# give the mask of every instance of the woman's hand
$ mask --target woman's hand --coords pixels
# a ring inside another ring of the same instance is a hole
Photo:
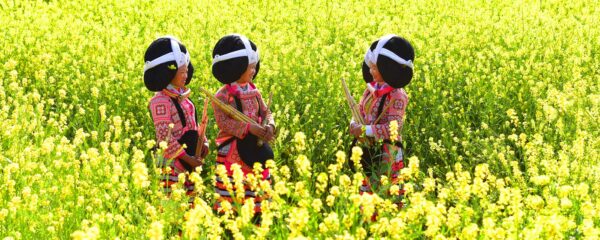
[[[269,142],[273,140],[275,136],[275,129],[273,125],[269,125],[265,126],[265,131],[264,140],[268,141]]]
[[[204,144],[202,144],[200,153],[198,157],[200,162],[204,163],[203,159],[208,155],[209,151],[209,143],[205,138],[205,140]]]
[[[264,138],[265,134],[265,128],[257,124],[250,124],[249,132],[254,135],[260,138]]]
[[[193,168],[204,165],[203,164],[203,157],[202,159],[199,155],[198,157],[187,155],[189,154],[185,154],[179,158],[184,161]]]
[[[350,124],[349,129],[350,134],[355,137],[358,138],[363,134],[362,125],[360,124]]]

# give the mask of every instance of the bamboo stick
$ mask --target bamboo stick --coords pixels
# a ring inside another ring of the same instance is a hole
[[[365,121],[361,115],[357,104],[352,96],[344,79],[342,78],[341,80],[343,88],[348,105],[350,108],[353,119],[358,123],[362,125],[365,125]]]
[[[345,81],[342,77],[341,81],[342,85],[348,105],[351,111],[352,117],[356,122],[362,125],[365,125],[365,121],[361,114],[357,104],[351,94]],[[358,137],[358,141],[362,142],[366,140],[362,137]]]
[[[239,111],[230,105],[222,102],[221,100],[212,95],[212,93],[205,89],[201,87],[200,88],[201,92],[206,96],[221,110],[234,119],[243,122],[248,123],[257,124],[256,121],[255,121]]]
[[[252,119],[239,111],[235,108],[228,104],[224,103],[219,99],[212,95],[212,93],[205,89],[201,87],[200,88],[201,92],[206,96],[221,110],[234,119],[245,123],[257,124],[257,122]],[[258,139],[265,141],[260,136],[256,136],[260,138]]]
[[[267,109],[265,110],[269,110],[272,102],[272,93],[270,93],[269,96],[268,101],[266,107],[267,105]],[[264,143],[265,142],[261,139],[259,139],[257,143],[258,146],[262,146]],[[263,122],[262,120],[261,126],[265,127],[267,125],[267,121],[264,121],[267,119],[263,119]]]
[[[204,141],[205,135],[208,119],[207,115],[208,103],[208,98],[205,98],[204,102],[204,106],[202,114],[201,122],[199,123],[198,124],[198,138],[195,156],[199,156],[201,153],[202,146],[204,145]]]

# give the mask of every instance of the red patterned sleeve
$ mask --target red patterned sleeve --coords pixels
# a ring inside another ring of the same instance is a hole
[[[172,123],[171,118],[171,102],[166,98],[155,98],[151,100],[149,107],[152,115],[155,128],[156,138],[158,144],[162,141],[167,142],[168,146],[164,153],[164,157],[169,159],[181,156],[186,152],[181,151],[181,146],[176,139],[172,138],[169,128],[169,124]]]
[[[396,120],[398,123],[398,135],[399,137],[402,128],[406,107],[408,103],[408,98],[405,92],[401,88],[396,90],[392,91],[388,100],[386,100],[385,104],[394,104],[390,106],[385,114],[385,119],[382,118],[380,121],[386,123],[382,124],[372,125],[372,127],[375,139],[382,140],[389,139],[390,135],[389,122]]]
[[[242,139],[248,134],[249,124],[236,120],[232,118],[220,109],[213,103],[212,104],[213,108],[216,122],[220,130],[228,134],[236,137]],[[217,93],[216,96],[218,99],[225,103],[230,104],[227,95],[221,93]]]

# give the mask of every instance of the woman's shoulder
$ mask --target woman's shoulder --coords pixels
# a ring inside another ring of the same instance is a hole
[[[408,96],[406,92],[403,88],[399,88],[392,90],[390,93],[390,97],[394,98],[395,99],[399,99],[407,101],[408,100]]]
[[[170,99],[169,96],[166,95],[161,92],[157,92],[150,100],[149,103],[150,105],[154,105],[170,103]]]
[[[217,90],[217,92],[215,94],[216,97],[225,97],[229,96],[229,92],[225,86],[224,86]]]
[[[262,97],[260,90],[256,87],[254,89],[250,90],[245,93],[241,93],[245,96],[244,97],[248,98],[253,97],[259,97],[263,98]]]

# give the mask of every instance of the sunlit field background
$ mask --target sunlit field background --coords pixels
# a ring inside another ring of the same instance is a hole
[[[264,1],[23,1],[1,0],[0,13],[0,239],[162,239],[250,238],[411,239],[416,238],[457,239],[533,239],[544,238],[597,239],[600,232],[600,162],[600,27],[600,4],[594,1]],[[155,38],[167,34],[176,36],[189,48],[196,71],[190,86],[198,112],[202,110],[201,86],[215,92],[221,85],[210,75],[211,51],[218,38],[230,33],[243,33],[259,46],[262,66],[255,82],[264,94],[273,93],[272,110],[280,132],[274,146],[273,186],[257,184],[273,198],[264,208],[262,225],[251,224],[251,207],[243,204],[231,206],[236,214],[217,215],[212,209],[215,198],[212,186],[214,173],[216,125],[210,108],[208,132],[212,150],[202,170],[191,174],[199,193],[193,209],[189,208],[183,190],[176,190],[170,198],[162,194],[157,180],[160,173],[149,150],[154,144],[154,128],[146,105],[153,94],[143,86],[143,52]],[[357,187],[364,175],[350,171],[352,156],[348,126],[350,115],[339,80],[344,77],[357,101],[365,87],[359,70],[366,48],[379,37],[392,32],[409,40],[416,50],[415,75],[411,84],[406,87],[410,100],[402,133],[407,167],[403,171],[404,207],[399,209],[381,194],[359,196]],[[375,211],[378,215],[376,222],[370,219]]]

